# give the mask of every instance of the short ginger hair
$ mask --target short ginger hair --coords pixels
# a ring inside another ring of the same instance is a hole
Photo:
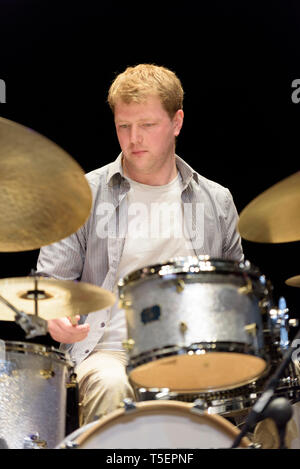
[[[144,101],[150,96],[159,96],[162,105],[172,119],[178,110],[183,108],[183,98],[184,94],[181,82],[174,72],[162,66],[158,66],[153,64],[140,64],[132,67],[127,67],[125,71],[121,73],[115,78],[110,87],[108,94],[108,102],[113,114],[115,106],[117,100],[121,100],[128,104],[132,102],[140,103]]]

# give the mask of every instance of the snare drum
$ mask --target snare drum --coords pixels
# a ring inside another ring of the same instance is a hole
[[[0,439],[5,442],[9,449],[19,449],[37,446],[53,448],[66,436],[66,421],[67,387],[72,384],[73,367],[67,355],[51,347],[29,343],[17,342],[5,342],[5,359],[0,361]]]
[[[198,411],[194,405],[176,401],[131,403],[127,408],[118,409],[97,421],[82,427],[64,439],[57,449],[73,448],[86,449],[140,449],[163,448],[230,448],[239,431],[234,425],[219,416],[212,416]],[[247,438],[243,438],[240,446],[246,448],[251,444]]]
[[[118,282],[121,302],[126,311],[128,334],[129,339],[124,343],[129,355],[128,374],[135,387],[156,388],[167,388],[176,392],[190,392],[228,390],[245,385],[255,380],[267,372],[269,360],[264,344],[263,304],[268,301],[269,292],[265,277],[248,262],[242,263],[212,259],[207,256],[178,258],[167,263],[146,267],[130,274]]]

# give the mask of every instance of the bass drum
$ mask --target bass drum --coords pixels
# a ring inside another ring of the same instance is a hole
[[[144,449],[167,448],[174,449],[182,448],[197,449],[230,448],[239,431],[234,425],[217,415],[209,415],[198,410],[195,405],[177,401],[171,401],[155,402],[150,401],[138,403],[132,403],[111,413],[95,422],[82,427],[64,439],[57,449],[75,448],[84,449]],[[241,447],[246,448],[251,444],[247,438],[242,438]]]

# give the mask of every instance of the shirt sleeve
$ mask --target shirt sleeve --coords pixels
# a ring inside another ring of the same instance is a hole
[[[82,274],[85,257],[86,245],[85,232],[83,227],[80,230],[68,237],[58,242],[41,248],[40,251],[37,263],[37,274],[40,275],[50,276],[59,280],[79,280]]]
[[[231,194],[229,190],[227,190],[226,206],[225,225],[225,234],[223,244],[223,255],[224,259],[226,259],[241,262],[244,260],[244,257],[241,239],[240,235],[237,228],[239,219],[237,211]]]

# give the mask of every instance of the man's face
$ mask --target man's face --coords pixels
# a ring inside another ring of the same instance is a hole
[[[156,96],[151,96],[141,103],[134,102],[127,104],[121,100],[117,101],[115,106],[114,115],[117,134],[119,142],[123,155],[123,165],[128,175],[142,174],[146,175],[155,174],[167,165],[171,163],[175,150],[175,137],[179,134],[183,121],[183,110],[178,110],[172,120],[166,111],[162,106],[160,99]]]

